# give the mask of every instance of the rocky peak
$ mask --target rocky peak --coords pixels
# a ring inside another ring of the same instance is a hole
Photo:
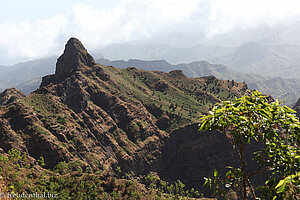
[[[85,67],[85,66],[90,67],[91,67],[96,64],[93,57],[88,53],[86,49],[80,41],[76,38],[71,37],[65,46],[65,48],[64,52],[58,59],[56,66],[56,70],[55,74],[56,80],[60,80],[60,79],[65,77],[71,73],[75,71],[77,71]]]

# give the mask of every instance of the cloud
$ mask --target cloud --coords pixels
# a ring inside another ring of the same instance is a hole
[[[213,2],[210,7],[209,18],[209,26],[206,33],[210,36],[231,31],[237,28],[245,29],[254,27],[259,25],[263,23],[272,26],[283,22],[293,17],[299,17],[300,11],[299,9],[300,3],[298,0],[253,0],[249,1],[233,0],[218,0]]]
[[[128,40],[137,39],[150,36],[155,33],[160,31],[173,28],[178,23],[182,23],[187,20],[194,9],[199,0],[173,1],[175,0],[148,0],[144,1],[132,0],[123,0],[118,6],[110,10],[104,10],[94,8],[84,4],[78,4],[73,6],[71,13],[67,13],[55,16],[45,20],[26,21],[19,23],[14,23],[7,21],[0,26],[1,37],[0,38],[0,48],[6,50],[1,53],[0,62],[17,59],[28,59],[46,56],[56,54],[62,50],[62,46],[61,42],[72,36],[78,37],[87,47],[93,49],[103,45],[115,42],[123,42]]]
[[[67,21],[63,15],[59,15],[45,20],[36,20],[35,22],[25,21],[17,24],[6,22],[0,26],[1,37],[0,38],[0,48],[6,52],[5,54],[1,53],[1,57],[12,58],[30,58],[41,57],[46,56],[53,53],[52,49],[57,49],[59,44],[56,42],[56,38],[60,33],[62,29],[67,23]]]
[[[150,36],[160,31],[173,29],[176,24],[183,23],[188,20],[196,6],[198,0],[177,1],[171,0],[148,0],[146,1],[130,0],[128,1],[122,1],[119,7],[109,11],[101,10],[97,10],[83,4],[77,5],[73,7],[73,17],[76,22],[76,34],[84,41],[85,41],[94,47],[100,44],[107,44],[113,42],[120,42],[133,39],[137,39]],[[89,41],[89,38],[93,38],[95,41]]]
[[[222,33],[230,32],[236,28],[241,28],[245,29],[257,26],[261,23],[275,24],[292,16],[300,15],[299,4],[296,0],[288,0],[282,1],[272,0],[253,0],[249,1],[231,0],[213,0],[209,1],[201,0],[146,0],[142,1],[138,0],[122,0],[119,5],[112,9],[97,9],[85,4],[79,4],[73,5],[71,13],[65,13],[42,20],[26,21],[19,23],[15,23],[8,21],[0,24],[0,30],[1,34],[0,41],[0,64],[22,60],[58,54],[62,51],[63,45],[69,37],[74,36],[79,38],[88,49],[95,49],[102,45],[146,38],[165,32],[183,32],[187,31],[196,32],[203,32],[209,37]]]

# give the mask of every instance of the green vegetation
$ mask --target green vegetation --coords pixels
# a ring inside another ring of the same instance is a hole
[[[215,105],[209,115],[203,116],[199,131],[210,130],[217,130],[224,134],[229,142],[235,150],[240,161],[239,168],[229,167],[230,169],[224,178],[215,170],[213,178],[206,178],[205,185],[214,190],[214,195],[221,197],[229,193],[229,191],[235,191],[240,198],[247,199],[251,198],[256,199],[257,193],[251,183],[250,178],[256,174],[265,171],[269,171],[271,175],[266,183],[259,188],[261,199],[299,199],[300,190],[299,186],[300,182],[300,151],[299,147],[300,141],[300,124],[299,120],[295,115],[295,111],[286,106],[281,106],[278,101],[270,103],[265,96],[255,90],[250,96],[245,96],[232,101],[224,101]],[[264,144],[264,148],[256,153],[254,158],[258,163],[259,168],[252,172],[246,172],[245,147],[255,142],[259,142]]]
[[[219,80],[212,76],[200,78],[191,79],[184,76],[178,77],[174,77],[171,73],[155,72],[151,72],[139,70],[133,68],[121,69],[103,66],[103,70],[110,76],[111,83],[108,85],[104,84],[97,76],[89,77],[97,88],[112,94],[127,102],[136,102],[138,101],[144,105],[152,107],[158,110],[165,111],[169,117],[170,125],[166,130],[168,132],[186,124],[198,121],[202,114],[208,113],[208,110],[211,109],[214,104],[222,100],[229,99],[233,99],[242,95],[246,91],[239,91],[244,85],[240,83],[234,82],[234,88],[232,85],[232,80],[229,84],[225,81]],[[149,112],[157,118],[158,118],[157,113]]]
[[[37,112],[45,114],[56,114],[59,112],[59,108],[56,104],[52,99],[50,95],[44,94],[32,94],[25,98],[24,101],[25,105],[29,106],[34,108]]]
[[[6,183],[7,191],[17,193],[49,192],[59,195],[59,199],[144,199],[187,199],[191,197],[202,197],[203,195],[191,188],[187,189],[182,181],[168,183],[152,173],[148,175],[140,175],[125,174],[119,164],[128,170],[130,164],[138,166],[155,166],[162,153],[163,143],[167,143],[168,133],[184,125],[197,122],[202,114],[207,114],[214,104],[225,99],[233,99],[247,93],[245,85],[232,81],[228,82],[219,80],[213,77],[205,77],[193,79],[188,78],[179,72],[164,73],[160,72],[149,72],[132,68],[124,69],[103,66],[103,77],[99,76],[100,68],[92,68],[81,72],[77,83],[80,88],[76,93],[65,96],[55,96],[57,88],[48,88],[52,94],[38,94],[40,90],[4,107],[1,122],[0,133],[19,143],[31,154],[28,156],[16,150],[12,150],[25,159],[17,158],[16,162],[6,153],[1,154],[0,164]],[[70,88],[60,88],[63,95]],[[41,148],[34,148],[33,145],[41,145]],[[9,143],[7,146],[14,146]]]
[[[35,163],[29,160],[27,155],[15,149],[10,149],[7,154],[0,154],[0,175],[3,177],[4,183],[7,187],[5,192],[16,193],[20,194],[24,192],[28,194],[33,193],[48,193],[57,194],[56,198],[63,199],[116,199],[166,199],[188,199],[191,197],[200,197],[199,192],[193,189],[185,190],[185,185],[180,181],[170,184],[165,181],[160,180],[160,178],[152,172],[142,178],[137,178],[133,172],[127,173],[121,177],[121,167],[115,167],[116,175],[111,177],[103,176],[101,172],[89,173],[86,169],[83,170],[84,166],[81,161],[76,161],[68,163],[64,161],[57,164],[52,171],[42,168],[45,164],[42,157]]]

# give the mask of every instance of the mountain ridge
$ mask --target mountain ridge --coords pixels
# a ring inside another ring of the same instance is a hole
[[[137,173],[142,173],[158,167],[158,162],[164,142],[169,137],[168,133],[190,123],[196,123],[202,113],[207,113],[213,104],[224,99],[233,98],[246,92],[247,88],[244,83],[221,81],[212,76],[199,78],[188,78],[179,69],[168,73],[156,71],[149,72],[131,67],[126,69],[119,69],[96,64],[79,41],[72,38],[67,44],[64,52],[57,62],[55,74],[44,77],[39,88],[27,97],[20,95],[13,99],[8,105],[2,104],[0,118],[2,137],[11,138],[7,140],[2,140],[1,147],[6,152],[12,147],[23,150],[35,159],[43,156],[47,167],[51,168],[62,161],[70,162],[79,159],[84,162],[85,168],[98,169],[94,161],[88,159],[90,155],[100,162],[101,170],[107,173],[111,173],[110,169],[118,164],[125,171],[133,170]],[[11,88],[12,93],[18,91]]]
[[[141,69],[150,70],[161,70],[166,71],[177,70],[179,69],[183,71],[183,73],[190,77],[197,77],[213,75],[219,79],[228,80],[234,80],[242,82],[246,82],[250,89],[255,89],[264,93],[272,95],[274,98],[279,99],[286,102],[285,104],[292,106],[300,95],[300,79],[285,79],[278,77],[270,78],[266,78],[262,76],[255,74],[250,74],[238,72],[233,70],[226,66],[222,65],[211,64],[205,61],[199,61],[195,62],[172,65],[165,60],[147,61],[140,60],[136,59],[129,59],[128,61],[120,60],[114,61],[110,61],[106,59],[99,59],[95,61],[104,65],[110,65],[122,68],[133,66]]]

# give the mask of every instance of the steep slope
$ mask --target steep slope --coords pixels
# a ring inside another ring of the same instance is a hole
[[[155,71],[149,72],[135,68],[119,69],[96,64],[93,58],[76,38],[71,38],[66,45],[64,52],[57,61],[55,74],[49,75],[43,78],[39,89],[27,97],[19,94],[12,102],[2,104],[0,114],[1,148],[6,152],[13,147],[28,153],[34,160],[44,157],[47,168],[52,168],[61,161],[71,162],[78,160],[83,162],[83,170],[101,170],[105,173],[112,173],[112,169],[119,165],[124,173],[131,170],[137,173],[145,173],[157,169],[162,153],[162,149],[172,130],[184,125],[197,122],[201,114],[206,113],[213,104],[223,99],[233,98],[246,92],[246,84],[230,81],[221,81],[212,76],[200,78],[188,78],[179,70],[167,73]],[[7,92],[2,94],[2,99],[7,99]]]
[[[266,78],[262,76],[255,74],[244,73],[235,71],[226,66],[222,65],[216,65],[203,61],[188,63],[184,63],[176,65],[172,65],[164,60],[147,61],[132,59],[125,61],[123,60],[111,61],[104,59],[98,59],[97,62],[104,65],[113,66],[121,68],[131,67],[131,66],[146,70],[156,70],[165,71],[178,70],[182,70],[184,74],[190,77],[195,77],[208,76],[212,75],[219,79],[228,80],[234,80],[248,83],[247,84],[249,89],[255,89],[264,93],[272,95],[275,98],[284,101],[287,105],[291,106],[297,99],[300,94],[300,79],[291,79],[275,77],[276,78]]]
[[[100,92],[96,85],[83,74],[83,71],[87,71],[102,74],[105,79],[105,75],[101,68],[96,66],[93,59],[86,51],[80,42],[73,38],[68,42],[64,53],[58,60],[55,74],[44,78],[40,89],[35,93],[24,99],[17,99],[7,107],[3,107],[1,114],[4,118],[1,122],[1,147],[6,151],[12,147],[17,148],[29,153],[29,155],[37,159],[41,156],[43,156],[48,167],[52,167],[62,160],[69,162],[78,159],[86,162],[90,168],[95,169],[101,167],[102,170],[109,171],[111,166],[117,162],[117,159],[121,162],[129,163],[134,161],[133,157],[139,157],[139,154],[149,148],[157,150],[165,134],[156,127],[150,115],[140,103],[134,104],[127,103],[105,92]],[[137,138],[133,137],[129,139],[119,127],[117,123],[125,130],[128,129],[133,132],[130,128],[126,127],[129,123],[135,124],[138,120],[148,123],[147,128],[140,127],[142,134],[141,144],[135,143]],[[86,99],[88,90],[91,98],[98,104],[104,103],[100,100],[106,101],[106,106],[113,104],[114,108],[111,107],[112,117],[107,114],[107,112],[96,105],[90,100]],[[145,161],[135,160],[141,164],[130,165],[142,169],[148,169],[140,166],[141,165],[150,164],[151,160],[147,161],[145,157]],[[47,82],[50,78],[53,78],[53,82]],[[124,148],[131,150],[127,154]],[[2,140],[7,137],[10,140]],[[149,152],[149,158],[153,154]],[[119,113],[120,109],[124,111]]]
[[[173,131],[170,135],[170,138],[164,148],[162,158],[161,167],[159,171],[160,176],[165,180],[172,182],[177,180],[181,180],[185,183],[188,183],[190,187],[199,188],[204,182],[204,177],[212,176],[215,168],[220,174],[224,174],[228,171],[225,166],[239,167],[239,161],[236,152],[228,142],[224,135],[217,132],[206,132],[197,134],[199,127],[197,123],[195,123]],[[254,153],[263,147],[257,143],[253,143],[245,148],[245,157],[247,161],[247,171],[255,171],[259,165],[253,159]],[[255,176],[251,178],[251,182],[255,187],[262,184],[266,181],[266,172]]]
[[[41,79],[44,75],[55,73],[55,64],[57,60],[57,56],[52,56],[50,57],[36,59],[25,62],[21,62],[14,65],[8,66],[0,66],[0,91],[2,91],[1,88],[3,89],[11,87],[15,87],[21,90],[27,95],[31,92],[38,88],[41,82],[36,80]],[[103,58],[100,53],[96,53],[92,55],[94,55],[97,60]]]

